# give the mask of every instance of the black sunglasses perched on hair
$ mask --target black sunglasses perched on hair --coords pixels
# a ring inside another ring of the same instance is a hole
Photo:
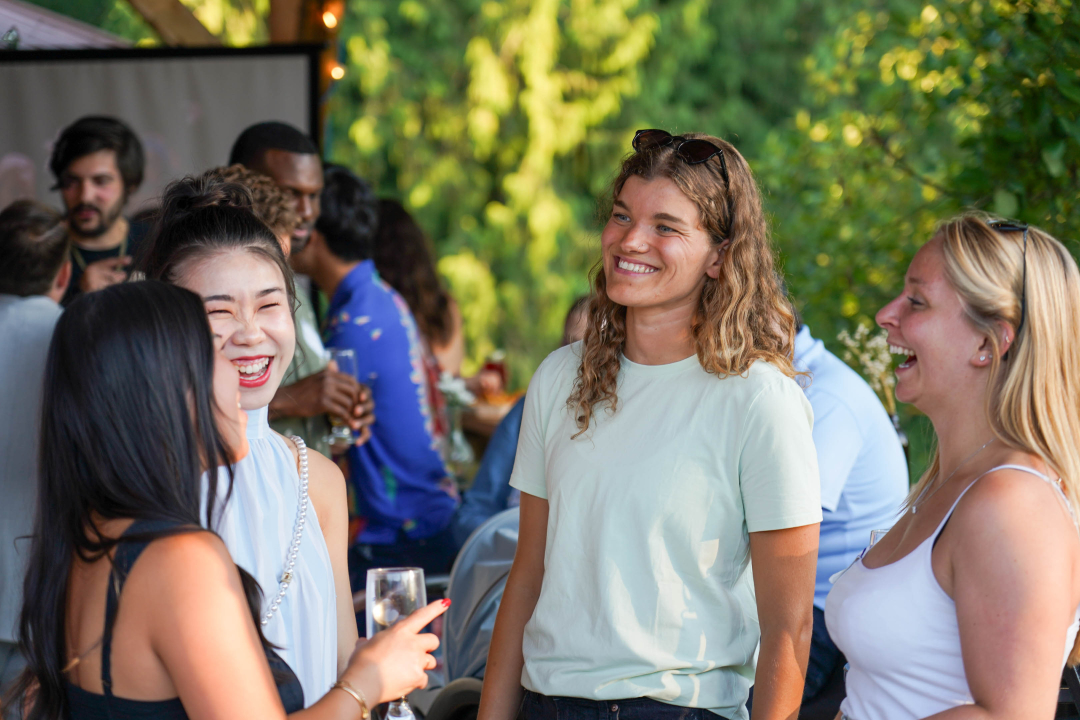
[[[705,163],[714,156],[719,155],[722,175],[726,184],[730,182],[723,149],[706,140],[700,139],[688,139],[681,136],[673,136],[664,130],[654,129],[643,129],[637,131],[632,142],[632,146],[635,151],[640,151],[674,144],[674,153],[690,165]]]
[[[1022,288],[1020,297],[1021,303],[1021,316],[1016,333],[1018,338],[1024,324],[1026,313],[1026,256],[1027,242],[1029,226],[1026,224],[1005,220],[996,220],[988,223],[991,228],[999,232],[1023,232],[1023,243]]]

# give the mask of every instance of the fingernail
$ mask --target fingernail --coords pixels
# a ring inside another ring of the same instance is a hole
[[[452,599],[446,598],[442,600],[442,605],[445,607],[449,607],[451,604],[451,600]]]

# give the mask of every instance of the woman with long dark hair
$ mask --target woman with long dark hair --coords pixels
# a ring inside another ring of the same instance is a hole
[[[373,261],[381,277],[403,297],[412,312],[425,347],[425,361],[429,375],[430,393],[434,407],[443,408],[445,402],[435,385],[441,372],[460,377],[466,352],[462,312],[440,278],[429,240],[416,220],[398,200],[380,199],[379,204],[379,223],[373,247]],[[503,389],[503,377],[499,372],[483,370],[466,379],[467,388],[476,393],[494,394]]]
[[[185,287],[201,297],[213,331],[221,338],[223,352],[240,373],[241,406],[248,416],[247,437],[252,451],[236,467],[237,478],[232,499],[211,528],[220,534],[235,561],[256,578],[266,594],[260,615],[263,631],[297,674],[309,701],[319,697],[344,668],[358,638],[346,558],[348,525],[346,491],[343,477],[336,465],[320,453],[308,452],[302,438],[281,436],[269,427],[268,408],[293,358],[296,342],[293,312],[295,297],[292,273],[276,235],[252,213],[252,196],[244,186],[226,182],[212,171],[200,177],[191,177],[172,183],[165,191],[156,229],[142,264],[147,276]]]
[[[778,280],[758,189],[747,162],[730,143],[701,133],[675,137],[661,130],[642,130],[615,180],[583,341],[557,350],[539,367],[528,388],[511,485],[521,490],[519,544],[493,633],[480,711],[481,720],[512,720],[520,707],[525,720],[619,717],[623,720],[747,719],[747,690],[755,683],[754,718],[794,718],[800,705],[812,625],[812,601],[821,509],[810,405],[793,377],[794,317]]]
[[[286,711],[301,711],[305,700],[297,678],[259,633],[260,592],[252,577],[234,564],[219,537],[202,529],[229,499],[233,478],[229,466],[248,452],[236,370],[214,346],[201,299],[182,289],[151,281],[119,285],[79,297],[61,317],[49,349],[43,405],[39,496],[20,623],[20,645],[29,665],[4,711],[22,710],[27,720],[154,718],[284,717]],[[337,687],[303,713],[313,718],[355,718],[364,715],[363,704],[384,701],[424,684],[423,668],[435,665],[428,652],[438,644],[434,637],[415,634],[440,608],[432,606],[355,652]]]

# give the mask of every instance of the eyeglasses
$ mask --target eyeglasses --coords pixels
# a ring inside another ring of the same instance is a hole
[[[632,147],[636,152],[674,144],[674,153],[690,165],[705,163],[713,157],[719,155],[721,166],[721,172],[725,183],[730,183],[723,149],[706,140],[700,139],[688,139],[682,136],[673,136],[664,130],[654,129],[643,129],[637,131],[632,142]]]
[[[1026,313],[1026,256],[1027,242],[1029,226],[1026,224],[1004,220],[996,220],[989,223],[989,227],[999,232],[1023,232],[1023,243],[1022,288],[1020,297],[1021,305],[1021,317],[1016,332],[1018,338],[1024,324]]]

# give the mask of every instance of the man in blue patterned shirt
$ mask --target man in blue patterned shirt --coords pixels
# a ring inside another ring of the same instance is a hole
[[[421,343],[414,320],[404,300],[378,276],[370,256],[377,219],[377,199],[368,184],[344,168],[329,165],[325,171],[321,213],[308,246],[291,257],[295,269],[308,275],[331,298],[324,335],[328,348],[352,348],[357,356],[360,380],[370,386],[377,409],[369,443],[348,450],[349,479],[363,523],[349,552],[350,574],[355,590],[363,586],[368,567],[416,566],[430,573],[447,573],[457,549],[448,526],[457,503],[454,485],[438,451],[425,378]]]

